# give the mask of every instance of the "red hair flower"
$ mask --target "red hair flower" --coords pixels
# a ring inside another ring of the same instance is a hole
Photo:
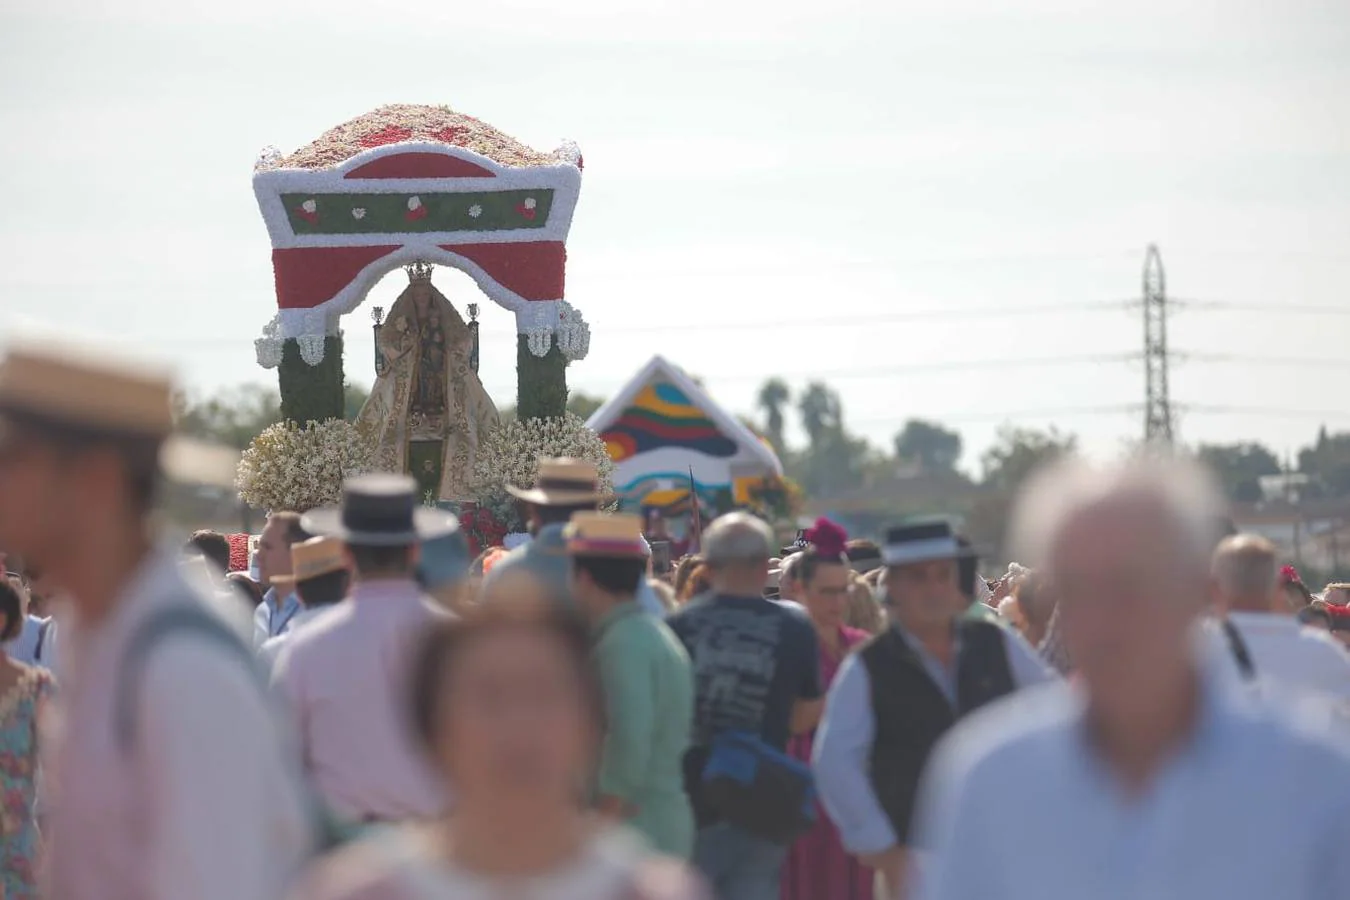
[[[826,518],[822,517],[817,519],[813,527],[806,530],[803,536],[808,543],[814,546],[820,555],[830,557],[844,555],[847,533],[842,527]]]

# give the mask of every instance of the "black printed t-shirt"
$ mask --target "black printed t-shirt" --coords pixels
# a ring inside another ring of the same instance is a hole
[[[688,651],[695,679],[695,711],[691,749],[706,749],[716,735],[726,731],[745,731],[759,735],[769,745],[784,752],[789,739],[792,708],[796,700],[813,700],[821,697],[817,635],[803,609],[759,597],[737,597],[709,594],[696,599],[666,620]]]

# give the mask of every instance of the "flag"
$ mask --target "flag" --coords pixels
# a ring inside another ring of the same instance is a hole
[[[691,554],[699,552],[701,548],[701,516],[697,490],[697,486],[691,466],[689,466],[689,487],[691,508],[690,533],[690,545],[687,552]]]

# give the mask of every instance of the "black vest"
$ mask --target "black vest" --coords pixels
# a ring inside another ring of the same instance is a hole
[[[960,717],[1014,690],[1002,627],[985,621],[962,620],[958,626],[959,650],[957,662],[957,707],[954,711],[944,694],[929,676],[922,661],[895,627],[870,640],[859,653],[868,673],[875,726],[870,772],[873,788],[902,845],[907,844],[921,774],[936,742]]]

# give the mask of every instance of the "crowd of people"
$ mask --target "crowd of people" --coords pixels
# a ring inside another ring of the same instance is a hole
[[[226,538],[206,530],[165,545],[153,518],[161,478],[192,478],[194,458],[175,447],[168,380],[41,347],[14,347],[0,364],[0,613],[5,641],[0,680],[0,897],[63,900],[397,900],[513,897],[606,900],[831,900],[1133,897],[1350,898],[1350,740],[1350,613],[1344,584],[1314,598],[1263,537],[1221,533],[1222,508],[1203,476],[1180,461],[1146,458],[1104,470],[1068,463],[1033,480],[1010,526],[1022,565],[985,580],[975,551],[946,518],[903,521],[869,542],[822,518],[783,547],[768,524],[743,511],[724,514],[697,531],[669,566],[653,564],[651,519],[609,511],[595,466],[573,459],[541,460],[535,487],[513,491],[530,519],[530,542],[473,558],[452,514],[421,506],[411,477],[383,473],[350,478],[339,508],[270,513],[250,569],[230,574]]]

